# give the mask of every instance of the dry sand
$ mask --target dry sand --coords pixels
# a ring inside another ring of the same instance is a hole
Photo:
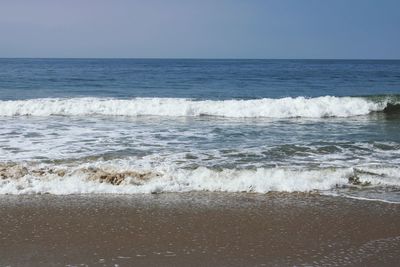
[[[50,195],[0,196],[0,266],[212,266],[311,266],[395,266],[400,264],[400,205],[324,196],[297,194],[269,194],[182,193],[172,194],[122,196],[108,195],[88,195],[54,196]]]

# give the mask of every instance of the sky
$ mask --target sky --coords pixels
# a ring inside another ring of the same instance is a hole
[[[340,59],[400,59],[400,1],[395,0],[191,0],[19,0],[0,0],[0,57],[33,57],[134,58],[276,58],[289,59],[304,58],[317,59],[321,58]]]

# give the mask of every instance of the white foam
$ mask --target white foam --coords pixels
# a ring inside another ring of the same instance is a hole
[[[199,116],[203,115],[242,118],[253,118],[258,117],[279,118],[305,117],[309,118],[332,117],[348,117],[368,114],[374,111],[383,110],[387,104],[383,102],[377,103],[364,98],[352,97],[343,97],[323,96],[325,97],[307,98],[304,97],[272,99],[268,98],[252,100],[211,100],[197,101],[188,99],[176,98],[138,98],[126,100],[119,99],[85,98],[58,99],[54,98],[11,101],[0,101],[0,116],[17,116],[21,115],[40,116],[60,115],[67,116],[102,115],[109,116]]]
[[[362,197],[343,194],[342,195],[336,194],[327,194],[325,195],[336,196],[342,196],[348,198],[359,200],[365,201],[380,202],[391,204],[400,204],[400,202],[396,201],[391,201],[383,199],[374,198]]]
[[[291,192],[298,191],[302,192],[330,190],[348,184],[348,178],[356,173],[354,168],[323,168],[312,170],[301,168],[297,169],[283,168],[260,168],[251,170],[239,169],[225,169],[218,171],[203,167],[191,170],[185,169],[178,169],[171,167],[152,168],[151,172],[158,175],[152,175],[149,179],[127,178],[119,185],[114,185],[89,178],[90,174],[87,170],[89,165],[84,164],[77,166],[51,167],[52,171],[41,173],[31,169],[20,177],[9,178],[0,180],[0,194],[29,194],[36,193],[67,194],[102,193],[125,194],[167,192],[208,191],[215,192],[245,192],[264,193],[273,191],[282,192]],[[400,186],[399,169],[395,167],[384,171],[381,167],[375,178],[369,173],[364,177],[362,173],[357,174],[361,181],[368,181],[373,186]],[[130,171],[149,172],[149,170],[133,169],[126,165],[117,165],[113,163],[101,163],[97,162],[95,166],[102,166],[101,170],[112,172],[121,172]],[[390,173],[397,177],[384,177],[381,173]],[[59,169],[63,169],[65,173],[61,176],[57,174]]]

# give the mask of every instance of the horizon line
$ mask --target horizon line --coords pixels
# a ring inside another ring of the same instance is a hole
[[[360,61],[366,60],[377,61],[399,61],[400,58],[395,58],[391,59],[385,58],[239,58],[241,57],[236,58],[232,57],[226,58],[190,57],[175,57],[177,58],[171,57],[1,57],[0,55],[0,59],[120,59],[124,60],[125,59],[130,60],[128,59],[151,60],[340,60],[344,61],[346,60],[351,61],[351,60],[355,61],[359,60]]]

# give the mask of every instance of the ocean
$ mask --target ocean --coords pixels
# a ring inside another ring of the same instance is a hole
[[[340,197],[400,203],[400,61],[362,60],[217,60],[183,59],[0,59],[0,194],[35,194],[39,193],[62,194],[124,194],[203,191],[263,193],[274,192],[307,192]]]

